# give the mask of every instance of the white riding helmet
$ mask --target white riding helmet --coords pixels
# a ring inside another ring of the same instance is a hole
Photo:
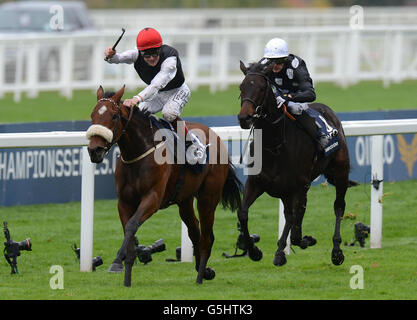
[[[286,41],[282,39],[278,38],[272,38],[274,39],[269,40],[264,49],[264,58],[281,58],[288,57],[289,54],[288,45]]]

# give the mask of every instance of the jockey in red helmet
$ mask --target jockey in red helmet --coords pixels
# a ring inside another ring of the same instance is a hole
[[[139,110],[146,110],[152,113],[162,112],[163,118],[170,122],[174,122],[180,115],[184,106],[188,102],[190,95],[190,90],[186,83],[179,55],[177,50],[169,45],[163,44],[162,38],[159,32],[152,28],[144,28],[139,33],[136,40],[136,49],[128,50],[117,54],[111,47],[105,48],[105,55],[108,59],[107,62],[116,64],[121,63],[132,64],[139,76],[147,85],[145,88],[132,98],[124,100],[123,105],[130,107],[138,106]],[[184,126],[186,137],[188,135],[193,144],[187,151],[187,157],[193,155],[192,163],[197,160],[201,163],[206,160],[206,146],[202,144],[195,134],[190,131]]]
[[[154,48],[158,48],[162,46],[162,38],[159,32],[156,30],[152,28],[145,28],[140,31],[137,37],[136,42],[138,50],[143,51]]]

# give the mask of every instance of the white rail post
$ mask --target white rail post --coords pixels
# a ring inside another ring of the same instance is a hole
[[[188,235],[188,229],[184,222],[182,220],[181,225],[182,223],[181,230],[181,262],[193,262],[193,246],[191,241]]]
[[[371,178],[373,183],[374,181],[375,187],[371,182],[371,202],[370,235],[370,248],[381,248],[382,244],[382,209],[383,181],[383,135],[376,135],[372,136],[371,151]]]
[[[4,96],[4,92],[3,87],[6,81],[5,76],[6,63],[1,63],[0,66],[0,98],[3,98]],[[0,41],[0,61],[5,61],[5,45],[3,45]]]
[[[284,206],[281,199],[279,199],[279,237],[277,238],[281,238],[281,237],[285,224]],[[287,245],[284,250],[284,253],[288,255],[289,253],[290,255],[290,232],[288,235],[287,241]]]
[[[82,175],[81,198],[81,229],[80,252],[80,271],[91,272],[92,270],[93,248],[93,231],[94,209],[94,180],[95,164],[91,163],[88,152],[87,147],[83,145],[82,150]]]

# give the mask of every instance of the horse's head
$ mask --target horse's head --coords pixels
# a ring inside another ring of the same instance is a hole
[[[120,101],[124,93],[124,85],[119,91],[113,95],[105,95],[103,88],[100,86],[97,92],[97,103],[91,114],[92,124],[88,129],[86,135],[90,141],[88,147],[88,149],[91,161],[95,163],[99,163],[103,161],[106,152],[111,148],[113,144],[117,142],[123,133],[122,126],[122,119],[125,119],[128,112],[126,108],[122,108]]]
[[[267,74],[272,70],[273,64],[263,63],[252,64],[247,68],[241,60],[240,63],[240,70],[244,73],[245,77],[240,85],[241,109],[238,118],[241,128],[246,129],[250,128],[254,121],[259,118],[264,116],[267,111],[268,107],[271,90],[271,86]]]

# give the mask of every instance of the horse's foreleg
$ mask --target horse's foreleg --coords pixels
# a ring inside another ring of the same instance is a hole
[[[119,199],[118,204],[119,217],[122,224],[123,230],[125,233],[126,229],[126,225],[129,220],[134,213],[136,209],[132,207],[128,204],[124,202]],[[117,253],[116,257],[113,261],[108,270],[108,272],[113,273],[122,273],[123,271],[123,266],[122,262],[125,258],[125,254],[126,253],[122,252],[122,248],[120,248]]]
[[[131,285],[131,276],[132,268],[136,258],[136,253],[134,237],[132,237],[129,243],[127,248],[127,252],[125,260],[125,270],[124,285],[128,287],[132,286]]]
[[[125,231],[123,243],[117,254],[117,256],[110,268],[117,269],[115,268],[120,268],[121,263],[125,259],[125,286],[130,286],[131,280],[131,271],[133,263],[135,259],[134,244],[134,237],[140,225],[141,225],[158,210],[160,203],[159,198],[157,192],[152,191],[143,197],[141,202],[139,206],[131,218],[127,222],[124,228]]]
[[[199,197],[197,203],[198,213],[199,211],[200,225],[201,232],[199,249],[200,257],[199,262],[196,262],[196,269],[198,264],[198,273],[196,281],[197,283],[201,284],[203,279],[211,280],[215,277],[215,273],[213,269],[207,267],[207,263],[211,254],[212,246],[214,242],[214,235],[213,231],[214,217],[215,209],[219,200],[220,199],[215,199],[214,195],[203,194],[205,195]]]
[[[124,228],[124,239],[122,245],[118,251],[116,257],[110,266],[108,272],[115,273],[119,273],[123,272],[123,266],[122,262],[125,261],[125,264],[129,264],[132,260],[131,253],[128,257],[128,249],[133,246],[134,251],[134,236],[139,228],[140,224],[134,217],[140,217],[140,214],[136,215],[139,210],[129,219]],[[134,257],[133,260],[134,262]]]
[[[243,241],[241,249],[248,250],[249,256],[253,261],[258,261],[262,259],[262,251],[254,245],[254,242],[250,235],[248,228],[248,212],[249,208],[259,196],[263,194],[263,190],[255,185],[250,176],[246,182],[242,202],[237,214],[240,226],[240,232],[239,239],[242,239]]]
[[[307,198],[307,193],[309,189],[309,185],[306,185],[303,190],[298,193],[294,198],[293,203],[293,208],[294,214],[293,223],[291,229],[291,244],[299,246],[301,249],[305,249],[309,246],[312,246],[316,244],[316,240],[311,236],[306,236],[302,237],[302,224],[304,216],[306,210]]]

